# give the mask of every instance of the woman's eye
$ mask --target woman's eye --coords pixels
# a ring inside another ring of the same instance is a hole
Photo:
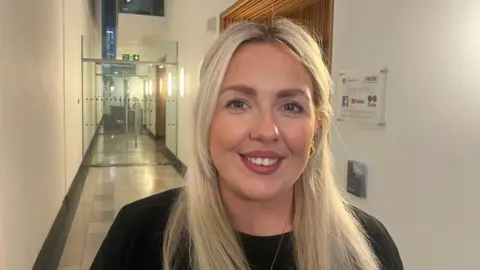
[[[300,113],[304,111],[302,106],[296,103],[292,102],[293,103],[288,103],[283,105],[282,109],[287,112],[296,113]]]
[[[227,103],[228,104],[224,107],[236,110],[241,110],[248,109],[249,107],[247,103],[245,101],[241,100],[234,100]]]

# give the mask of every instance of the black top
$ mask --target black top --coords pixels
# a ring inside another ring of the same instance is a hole
[[[123,207],[116,218],[94,260],[91,269],[96,270],[162,270],[162,244],[163,234],[169,215],[171,207],[180,189],[173,189],[138,201]],[[403,265],[397,247],[384,226],[376,219],[360,210],[355,208],[356,215],[366,230],[373,248],[382,265],[384,270],[403,270]],[[269,270],[281,239],[282,235],[265,237],[261,237],[241,234],[240,237],[246,257],[253,270]],[[285,233],[274,266],[274,270],[282,270],[293,269],[293,253],[291,249],[291,233]]]

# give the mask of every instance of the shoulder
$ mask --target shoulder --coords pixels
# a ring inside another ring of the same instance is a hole
[[[143,234],[154,234],[163,235],[163,231],[165,228],[173,206],[182,189],[178,188],[165,191],[142,199],[126,205],[121,209],[117,217],[118,221],[129,227],[129,231],[138,231],[137,237]]]
[[[403,270],[403,264],[400,255],[399,251],[393,239],[384,225],[376,218],[368,214],[362,210],[356,207],[349,205],[351,211],[363,227],[370,243],[382,267],[380,268],[383,270]]]
[[[180,193],[182,189],[172,189],[131,203],[123,207],[117,215],[92,264],[91,269],[97,270],[118,269],[140,269],[161,268],[162,259],[160,250],[162,244],[164,231],[170,215],[171,209],[177,197]]]
[[[175,201],[183,188],[177,188],[175,189],[171,189],[142,199],[126,205],[120,211],[123,215],[123,217],[132,217],[137,218],[145,216],[148,217],[152,213],[160,214],[164,213],[168,216],[169,212]]]

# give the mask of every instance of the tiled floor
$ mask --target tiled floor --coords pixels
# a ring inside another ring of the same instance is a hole
[[[168,163],[169,161],[165,156],[165,144],[152,139],[149,135],[143,134],[110,134],[108,135],[97,135],[97,142],[95,146],[91,162],[91,165],[134,164],[155,164]]]
[[[58,270],[82,270],[89,269],[92,261],[112,223],[116,215],[124,205],[144,197],[164,191],[173,188],[181,186],[183,182],[180,176],[172,166],[133,166],[129,167],[90,168],[83,191],[63,253]]]

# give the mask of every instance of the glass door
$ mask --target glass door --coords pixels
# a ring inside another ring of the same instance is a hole
[[[98,61],[84,63],[84,79],[93,78],[94,83],[84,83],[83,91],[84,95],[83,102],[84,141],[85,165],[90,166],[104,166],[173,164],[176,162],[176,99],[172,97],[172,93],[176,93],[174,81],[176,77],[176,65],[168,65],[160,63],[147,63],[124,61]],[[93,70],[95,71],[94,77],[86,74]],[[89,64],[94,64],[96,68],[86,68]],[[175,116],[172,118],[172,110],[175,110]],[[170,120],[175,118],[175,124]]]

